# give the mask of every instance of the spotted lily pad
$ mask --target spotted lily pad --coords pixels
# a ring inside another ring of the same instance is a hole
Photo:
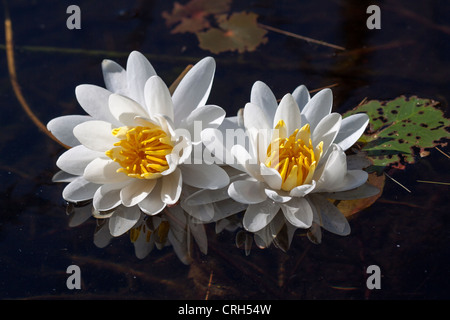
[[[365,134],[361,137],[362,149],[373,162],[371,170],[380,172],[387,166],[393,165],[399,167],[415,162],[415,157],[419,155],[418,151],[444,144],[441,140],[450,138],[448,130],[450,122],[444,115],[442,111],[435,107],[440,103],[433,100],[427,99],[422,99],[415,96],[409,97],[402,96],[390,101],[379,101],[375,100],[369,101],[346,113],[344,117],[353,114],[363,112],[368,114],[370,119],[369,127]]]
[[[198,32],[197,36],[199,40],[199,46],[203,49],[208,50],[216,54],[225,51],[237,51],[240,53],[247,51],[254,51],[259,45],[267,42],[268,40],[265,36],[267,32],[266,30],[258,26],[257,20],[258,15],[254,13],[241,12],[237,12],[228,17],[227,15],[221,15],[217,16],[217,21],[220,28],[211,28],[204,32]]]

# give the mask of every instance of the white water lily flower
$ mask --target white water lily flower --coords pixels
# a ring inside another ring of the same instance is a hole
[[[191,164],[192,145],[201,142],[193,139],[193,123],[200,122],[203,128],[213,128],[219,126],[226,114],[219,106],[205,105],[209,95],[215,70],[215,61],[209,57],[205,58],[192,67],[179,84],[171,97],[167,86],[155,73],[153,68],[145,57],[137,52],[132,52],[128,59],[126,71],[117,64],[107,61],[102,64],[107,89],[91,85],[81,85],[76,88],[77,101],[89,115],[59,117],[49,122],[48,128],[58,139],[72,148],[61,155],[56,164],[64,172],[58,180],[71,182],[63,190],[63,199],[75,203],[92,199],[94,210],[101,212],[109,211],[123,207],[134,209],[118,211],[115,218],[116,226],[110,226],[111,235],[117,236],[129,229],[137,222],[140,210],[149,215],[155,215],[165,208],[178,202],[183,184],[212,189],[223,187],[228,184],[229,178],[225,171],[217,165]]]
[[[365,129],[369,120],[367,114],[356,114],[343,119],[339,114],[331,112],[332,106],[332,93],[330,89],[323,89],[311,98],[305,86],[300,86],[291,94],[286,94],[278,104],[274,95],[268,86],[258,80],[252,88],[250,103],[246,104],[243,114],[243,124],[249,140],[248,148],[243,144],[236,144],[230,147],[205,142],[206,147],[212,150],[224,149],[222,157],[231,154],[237,159],[238,165],[230,163],[248,174],[248,179],[231,182],[227,192],[234,200],[248,205],[243,218],[243,225],[246,230],[257,233],[268,226],[280,210],[289,224],[297,228],[309,228],[314,221],[329,231],[342,235],[347,235],[351,231],[347,220],[341,212],[325,198],[337,197],[346,191],[347,197],[363,198],[378,193],[378,189],[366,184],[368,176],[365,171],[348,169],[345,151],[357,141]],[[216,136],[224,133],[218,130],[208,130],[203,133],[204,141],[217,141]],[[223,122],[230,126],[240,123],[236,120]]]

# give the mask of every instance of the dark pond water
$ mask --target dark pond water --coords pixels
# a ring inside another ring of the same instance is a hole
[[[450,224],[448,200],[449,186],[416,182],[422,180],[450,182],[450,160],[435,149],[404,170],[390,170],[388,174],[408,188],[410,193],[388,178],[381,199],[349,221],[353,232],[345,238],[324,232],[322,244],[313,246],[305,236],[297,235],[287,253],[273,247],[263,250],[254,247],[249,257],[234,245],[234,233],[215,234],[213,225],[209,229],[209,255],[194,252],[195,260],[190,266],[183,265],[170,248],[155,250],[144,260],[137,259],[127,235],[116,239],[104,249],[97,248],[92,241],[96,223],[93,219],[75,228],[69,228],[65,202],[61,196],[64,185],[51,183],[51,177],[57,170],[55,162],[64,149],[40,131],[22,109],[15,96],[8,76],[3,31],[0,35],[0,93],[1,97],[0,178],[0,299],[225,299],[450,299]],[[373,1],[313,0],[274,0],[233,1],[231,12],[246,11],[258,13],[260,23],[345,47],[345,52],[272,32],[267,33],[268,42],[253,52],[212,54],[199,48],[197,38],[191,34],[171,34],[160,13],[172,10],[172,1],[87,1],[16,1],[7,1],[13,28],[17,76],[26,100],[43,124],[57,116],[82,112],[74,96],[74,87],[84,82],[103,86],[100,64],[105,57],[125,65],[129,51],[136,50],[145,53],[159,74],[169,83],[189,64],[211,54],[217,61],[217,70],[210,100],[224,107],[231,116],[249,100],[250,88],[254,81],[261,80],[269,84],[278,98],[302,84],[312,89],[334,84],[334,110],[342,113],[355,107],[363,98],[388,100],[404,94],[439,100],[448,117],[450,57],[450,6],[448,1],[375,1],[381,10],[381,30],[368,30],[366,9]],[[80,266],[82,273],[82,290],[68,290],[66,268],[73,264]],[[81,8],[81,30],[68,30],[66,9],[72,3]],[[366,286],[368,265],[379,265],[382,274],[380,290],[369,290]],[[0,16],[4,18],[5,8],[2,2]],[[450,154],[450,149],[443,147],[442,151]]]

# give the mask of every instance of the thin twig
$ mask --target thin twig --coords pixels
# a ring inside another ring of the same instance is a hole
[[[398,201],[389,200],[381,198],[377,200],[377,202],[382,203],[398,205],[401,205],[413,208],[418,208],[425,209],[425,207],[423,206],[418,205],[413,203]]]
[[[3,1],[5,12],[5,19],[4,23],[5,27],[5,31],[6,53],[8,68],[9,75],[12,86],[17,99],[24,110],[29,117],[37,127],[53,140],[61,145],[66,148],[71,148],[60,142],[57,138],[53,136],[53,135],[32,111],[23,95],[17,79],[17,76],[15,66],[14,53],[13,38],[12,25],[6,1]]]
[[[450,156],[448,154],[441,150],[437,147],[434,148],[436,149],[445,156],[450,159]]]
[[[357,106],[358,107],[359,107],[366,103],[368,99],[366,96]]]
[[[307,41],[313,43],[325,46],[344,51],[347,50],[343,47],[339,46],[322,41],[300,35],[286,31],[273,27],[259,23],[258,26],[267,30],[279,33],[288,36]]]
[[[440,182],[432,181],[416,180],[417,182],[424,183],[434,184],[443,185],[450,185],[450,183],[446,182]]]
[[[211,270],[208,284],[207,288],[206,297],[205,295],[205,300],[208,300],[209,299],[210,289],[212,283],[213,275],[213,270]]]
[[[338,83],[335,83],[333,84],[319,88],[313,89],[314,90],[309,90],[309,93],[314,93],[322,90],[327,88],[331,88],[335,87],[339,85]]]
[[[399,185],[403,188],[410,193],[411,193],[411,191],[399,182],[390,176],[385,172],[384,174],[393,181]]]

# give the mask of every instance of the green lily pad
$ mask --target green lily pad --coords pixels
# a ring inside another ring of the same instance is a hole
[[[344,114],[344,117],[357,113],[363,112],[368,114],[370,120],[368,129],[365,134],[361,137],[362,149],[373,162],[373,165],[369,171],[381,171],[387,166],[394,165],[401,167],[407,164],[411,164],[415,162],[415,158],[418,154],[417,150],[422,150],[445,144],[442,140],[450,138],[448,129],[450,125],[450,121],[444,115],[442,111],[436,108],[439,102],[429,99],[422,99],[415,96],[409,97],[402,96],[390,101],[383,101],[371,100]]]

